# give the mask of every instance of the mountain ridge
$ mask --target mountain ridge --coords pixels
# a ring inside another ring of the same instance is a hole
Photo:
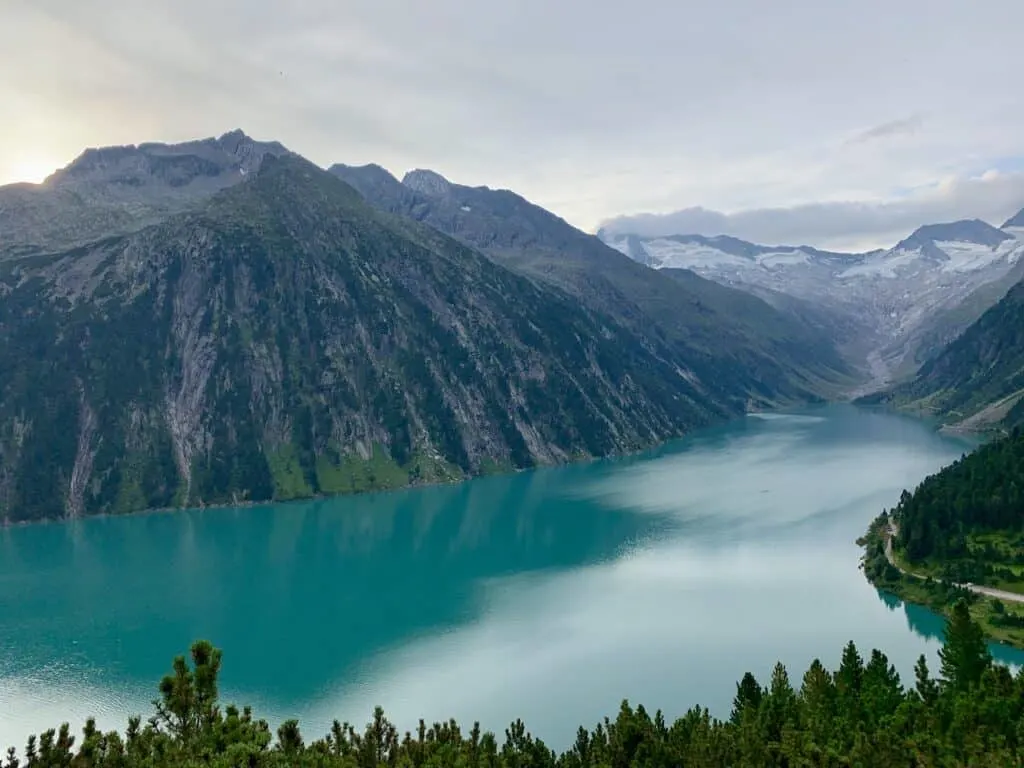
[[[924,225],[915,230],[909,237],[899,242],[892,250],[901,251],[921,250],[924,255],[940,261],[949,261],[949,255],[939,246],[941,242],[969,243],[994,249],[1006,241],[1013,240],[1013,236],[979,219],[971,219],[944,223]]]
[[[550,283],[507,268],[436,228],[371,207],[353,187],[294,154],[268,155],[248,181],[222,189],[200,205],[134,231],[112,234],[68,250],[25,256],[0,263],[0,379],[0,519],[6,523],[158,508],[288,499],[458,479],[477,474],[635,451],[779,399],[804,397],[811,390],[788,380],[767,364],[734,378],[727,340],[720,351],[694,346],[683,356],[678,343],[639,331],[641,324],[601,312]]]
[[[1015,228],[1024,229],[1024,207],[1017,213],[1008,219],[1000,228],[1004,230]]]
[[[81,245],[103,236],[136,230],[202,203],[219,191],[240,182],[258,168],[264,156],[292,154],[277,141],[259,142],[237,129],[218,136],[175,144],[156,142],[86,149],[67,165],[48,176],[42,183],[0,186],[0,259]]]
[[[458,478],[490,471],[630,452],[740,413],[836,397],[857,379],[837,344],[856,342],[866,328],[859,318],[782,290],[770,280],[750,285],[732,275],[710,280],[698,269],[651,269],[635,256],[650,253],[650,239],[633,237],[628,255],[509,190],[462,186],[428,169],[413,169],[400,180],[379,165],[319,167],[276,142],[259,142],[239,130],[174,146],[155,142],[86,150],[39,186],[0,187],[0,356],[11,363],[0,371],[0,518],[6,521],[167,506],[291,498]],[[844,254],[800,246],[760,246],[729,237],[676,236],[662,239],[673,248],[703,248],[773,276],[808,264],[823,275],[867,274],[877,312],[894,312],[877,293],[892,253]],[[912,237],[932,244],[960,232],[1010,248],[979,221],[920,227]],[[62,488],[60,499],[47,499],[43,488]]]
[[[758,343],[759,328],[737,322],[724,312],[711,312],[703,301],[711,287],[702,277],[690,285],[667,280],[557,216],[508,190],[464,186],[445,180],[444,187],[431,183],[436,195],[422,192],[373,167],[335,164],[328,170],[349,182],[377,208],[421,221],[480,250],[499,264],[564,290],[593,310],[609,314],[648,337],[663,338],[673,349],[674,360],[696,351],[716,362],[721,376],[734,376],[755,391],[761,388],[751,370],[775,380],[782,378],[785,367],[798,372],[792,393],[796,398],[819,397],[842,386],[852,372],[830,342],[821,335],[798,360],[792,347],[784,349],[770,341],[765,348]],[[718,350],[723,345],[737,349],[737,362],[726,362]],[[764,302],[760,309],[768,316],[775,310]],[[793,326],[794,333],[806,338],[807,334]]]

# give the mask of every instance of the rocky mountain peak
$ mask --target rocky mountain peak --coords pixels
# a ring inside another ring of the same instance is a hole
[[[260,142],[248,136],[239,128],[222,135],[215,142],[223,152],[237,160],[239,167],[247,173],[256,169],[266,155],[278,156],[291,154],[280,142]]]
[[[50,176],[47,180],[69,180],[77,178],[83,178],[93,174],[101,173],[107,169],[124,163],[134,156],[137,150],[134,145],[115,146],[87,148],[70,163]]]
[[[87,149],[66,167],[53,174],[47,181],[51,184],[116,184],[139,187],[155,181],[174,187],[185,186],[197,178],[215,177],[227,173],[243,176],[256,170],[266,155],[287,155],[290,151],[276,141],[268,142],[255,141],[238,128],[217,137],[175,144],[151,142],[134,145],[113,146]]]
[[[447,196],[451,192],[452,184],[441,175],[431,170],[416,169],[407,173],[402,180],[403,185],[422,194],[437,197]]]
[[[219,136],[173,144],[155,142],[90,148],[36,187],[0,186],[0,261],[10,249],[51,249],[89,241],[100,236],[133,231],[199,205],[220,191],[251,178],[267,156],[293,155],[281,143],[257,141],[238,128]]]
[[[372,188],[380,188],[391,189],[402,186],[400,181],[382,166],[373,163],[360,166],[353,166],[337,163],[329,167],[328,172],[344,180],[357,188],[361,188],[365,185]]]
[[[952,222],[922,226],[895,247],[897,249],[908,250],[925,248],[939,242],[960,242],[977,244],[993,248],[1012,237],[980,219],[970,219]]]

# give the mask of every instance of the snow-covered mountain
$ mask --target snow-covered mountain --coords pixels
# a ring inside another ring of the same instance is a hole
[[[1000,228],[1005,232],[1013,235],[1019,239],[1024,239],[1024,208],[1006,222]]]
[[[859,332],[849,340],[852,353],[869,361],[879,378],[885,368],[891,373],[912,371],[931,350],[921,348],[924,339],[937,339],[933,323],[958,318],[937,337],[957,333],[975,319],[973,304],[968,312],[954,313],[968,297],[989,296],[992,292],[977,292],[980,287],[999,282],[1014,272],[1024,253],[1024,211],[1000,229],[977,219],[923,226],[892,248],[863,253],[843,253],[824,251],[807,246],[763,246],[726,236],[678,235],[654,237],[598,232],[606,243],[636,260],[655,268],[686,268],[728,286],[780,292],[838,311],[854,319]]]

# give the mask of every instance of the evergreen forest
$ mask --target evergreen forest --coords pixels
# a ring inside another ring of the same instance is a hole
[[[477,722],[467,728],[453,721],[418,725],[414,732],[401,733],[378,706],[364,728],[337,721],[325,736],[309,740],[297,721],[288,720],[275,729],[248,709],[222,704],[218,691],[222,652],[203,640],[192,645],[190,658],[178,657],[162,681],[149,718],[132,717],[123,731],[102,733],[90,719],[76,735],[67,724],[29,739],[22,753],[11,747],[2,768],[114,768],[315,766],[319,768],[431,768],[450,765],[471,768],[598,768],[713,766],[861,766],[865,768],[944,766],[1006,767],[1024,765],[1024,676],[992,661],[979,626],[972,620],[968,605],[961,600],[950,613],[937,676],[930,671],[923,656],[916,663],[913,681],[904,683],[884,654],[876,649],[865,659],[852,642],[844,648],[838,668],[830,671],[815,659],[800,679],[792,679],[783,664],[776,665],[765,685],[748,672],[736,686],[731,714],[725,720],[714,719],[705,708],[695,707],[671,723],[662,714],[623,702],[617,714],[590,728],[580,726],[570,747],[559,753],[532,735],[520,719],[499,734],[483,731]]]

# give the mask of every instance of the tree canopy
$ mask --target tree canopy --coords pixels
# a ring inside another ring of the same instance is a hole
[[[925,479],[912,493],[905,491],[890,515],[898,525],[898,545],[909,561],[914,562],[933,557],[940,560],[960,557],[967,554],[967,533],[983,531],[1024,531],[1024,434],[1018,427],[1009,435],[982,446],[939,472]]]
[[[20,758],[12,748],[2,768],[155,768],[183,766],[240,767],[315,766],[319,768],[431,768],[443,766],[502,768],[600,768],[708,766],[993,766],[1024,766],[1024,672],[1014,675],[1004,666],[993,663],[965,604],[957,605],[948,624],[939,677],[932,677],[923,655],[916,664],[914,684],[906,688],[884,654],[875,649],[866,660],[851,641],[844,650],[839,668],[831,672],[815,659],[800,680],[791,680],[784,665],[776,665],[766,686],[747,673],[736,687],[733,710],[724,722],[697,706],[670,724],[663,715],[623,701],[615,718],[606,718],[591,729],[580,726],[571,747],[559,753],[531,734],[521,720],[514,721],[501,736],[482,730],[478,722],[466,730],[453,720],[428,726],[422,719],[414,732],[401,735],[379,706],[363,729],[336,721],[327,735],[309,742],[295,719],[284,722],[275,731],[249,709],[220,703],[217,693],[222,654],[205,640],[195,643],[190,663],[180,656],[161,683],[151,718],[132,717],[123,732],[101,733],[90,718],[76,738],[67,724],[30,739]]]

